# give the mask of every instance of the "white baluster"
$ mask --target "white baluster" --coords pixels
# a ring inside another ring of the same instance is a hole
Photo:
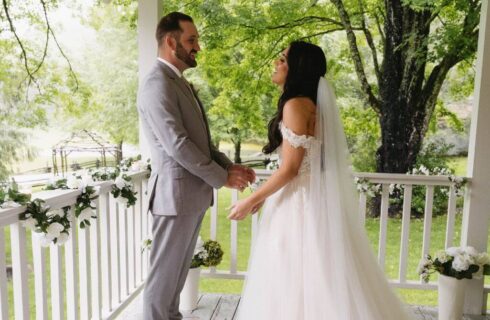
[[[385,268],[386,244],[387,232],[388,213],[389,201],[389,184],[383,184],[382,187],[381,209],[380,216],[380,230],[378,250],[378,261],[381,269],[384,270]]]
[[[429,184],[426,188],[426,197],[425,202],[424,221],[423,239],[422,250],[422,257],[424,257],[430,253],[430,240],[432,220],[433,206],[434,186]]]
[[[237,221],[232,219],[231,224],[231,254],[230,273],[235,274],[236,274],[237,270],[237,246],[238,238],[237,240],[238,228]],[[231,198],[232,204],[232,205],[236,203],[238,200],[238,191],[234,189],[233,189],[231,194],[232,200]]]
[[[78,314],[78,295],[79,291],[77,267],[76,259],[77,245],[77,237],[78,221],[74,216],[71,226],[71,236],[64,246],[65,252],[66,288],[67,318],[70,320],[75,320],[79,319]],[[74,211],[73,208],[69,208],[72,210],[73,217],[74,215]]]
[[[50,244],[50,257],[51,279],[51,315],[53,320],[64,320],[64,294],[63,285],[62,268],[61,247],[55,244]],[[72,230],[70,230],[70,238],[71,236]]]
[[[412,185],[404,185],[404,194],[403,207],[402,220],[401,243],[400,255],[399,266],[399,279],[401,283],[406,282],[406,277],[408,262],[409,237],[410,223],[411,212],[412,192]]]
[[[8,286],[7,282],[6,265],[6,260],[5,255],[6,257],[5,244],[5,236],[4,227],[0,227],[0,319],[8,319],[9,308],[8,301],[8,292],[7,288]]]
[[[456,191],[454,185],[452,185],[449,189],[448,209],[447,218],[446,233],[445,244],[445,248],[448,248],[452,246],[454,234],[455,219],[456,207],[457,198],[456,195]]]
[[[100,218],[101,220],[100,207],[101,203],[100,198],[95,199],[97,216],[96,220],[92,220],[90,228],[90,262],[91,260],[90,271],[91,290],[90,292],[92,315],[92,320],[98,320],[102,318],[102,298],[101,267],[101,243]]]
[[[100,206],[98,207],[100,223],[101,251],[101,257],[100,261],[101,265],[102,305],[103,314],[109,313],[113,306],[112,301],[112,263],[113,259],[112,257],[111,236],[112,232],[110,217],[111,213],[110,208],[110,199],[111,197],[109,193],[105,193],[99,197],[99,202]]]
[[[79,247],[78,251],[79,265],[80,293],[80,315],[81,319],[90,319],[91,315],[91,285],[90,281],[91,277],[91,264],[89,248],[90,250],[90,226],[86,225],[84,229],[83,229],[78,226],[78,239]],[[91,219],[91,224],[96,224],[96,219]]]
[[[25,228],[20,225],[20,221],[10,226],[11,236],[12,265],[13,277],[14,299],[14,311],[16,320],[30,319],[29,310],[29,299],[28,276],[27,269],[26,246],[26,235]]]

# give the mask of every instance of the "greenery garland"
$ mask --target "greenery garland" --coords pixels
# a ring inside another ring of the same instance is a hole
[[[119,202],[125,204],[128,209],[136,203],[136,193],[133,189],[131,177],[126,173],[130,171],[152,170],[148,159],[146,163],[141,162],[141,156],[123,160],[117,168],[97,171],[90,171],[83,176],[79,173],[74,173],[67,178],[55,179],[46,186],[45,190],[69,189],[81,191],[74,206],[74,215],[79,221],[81,229],[91,225],[90,220],[96,217],[96,205],[94,201],[99,195],[100,187],[94,185],[96,181],[113,181],[111,193]],[[13,180],[11,184],[4,183],[0,185],[0,208],[18,207],[24,205],[26,209],[20,216],[23,226],[30,229],[40,236],[41,244],[47,247],[51,242],[61,245],[69,239],[71,223],[73,219],[69,206],[65,207],[60,210],[51,210],[44,200],[36,199],[30,201],[32,195],[19,192],[17,183]]]

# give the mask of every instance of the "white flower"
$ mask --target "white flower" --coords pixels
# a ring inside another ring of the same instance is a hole
[[[127,205],[128,201],[128,199],[121,196],[120,195],[117,199],[116,197],[116,201],[121,205]]]
[[[463,248],[463,252],[471,256],[476,256],[478,255],[478,251],[473,247],[470,246]]]
[[[47,234],[53,238],[53,239],[59,236],[62,231],[64,230],[64,226],[61,224],[57,222],[55,222],[51,224],[50,225],[47,229]]]
[[[62,232],[57,238],[57,245],[62,245],[67,242],[69,238],[69,234],[65,232]]]
[[[469,268],[470,264],[470,261],[463,255],[456,255],[452,263],[452,268],[456,271],[465,271]]]
[[[87,174],[82,177],[82,182],[84,186],[84,187],[89,186],[93,186],[95,183],[92,177],[92,176]]]
[[[444,263],[450,260],[450,256],[451,257],[446,251],[442,250],[437,252],[436,251],[435,257],[439,262]]]
[[[35,230],[37,224],[37,220],[32,217],[27,218],[27,219],[22,221],[23,226],[32,230]]]
[[[430,260],[425,257],[421,259],[417,268],[417,273],[420,274],[426,273],[427,271],[428,266],[432,265],[431,264]]]
[[[463,250],[459,247],[451,247],[447,249],[446,248],[446,253],[451,256],[454,257],[455,257],[463,253]]]
[[[55,237],[52,236],[48,234],[40,233],[35,233],[33,234],[37,235],[40,242],[41,246],[46,247],[47,247],[51,244]]]
[[[93,211],[90,207],[86,207],[88,208],[83,209],[80,213],[78,217],[79,220],[82,221],[88,220],[92,217],[93,213]]]
[[[204,246],[203,248],[204,242],[203,243],[202,239],[199,235],[197,242],[196,241],[196,246],[194,251],[194,255],[198,254],[203,251],[204,251]]]
[[[486,265],[490,265],[490,256],[486,253],[480,253],[482,254],[478,254],[478,256],[476,258],[476,263],[481,266]]]
[[[1,208],[5,209],[8,208],[16,208],[22,206],[18,203],[14,201],[10,200],[5,202],[1,205]]]
[[[83,187],[83,185],[82,180],[73,175],[72,175],[68,177],[67,182],[67,187],[71,189],[82,189]]]
[[[115,180],[115,184],[118,189],[123,189],[126,185],[126,181],[121,177],[123,176],[118,176]]]

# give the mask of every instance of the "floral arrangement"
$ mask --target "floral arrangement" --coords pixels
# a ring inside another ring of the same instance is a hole
[[[406,173],[409,174],[429,175],[444,176],[448,176],[448,180],[454,183],[455,188],[456,192],[456,196],[464,196],[464,188],[467,183],[467,179],[465,178],[455,176],[448,168],[442,168],[436,167],[431,170],[422,165],[418,168],[414,168],[411,172]]]
[[[279,168],[279,161],[276,159],[267,159],[266,162],[266,170],[273,171]]]
[[[39,235],[42,246],[49,246],[51,242],[60,245],[64,244],[69,238],[70,225],[72,220],[71,212],[65,208],[61,210],[54,210],[50,211],[50,207],[46,205],[44,201],[40,199],[34,199],[33,201],[28,203],[25,211],[20,215],[23,225]]]
[[[428,255],[421,260],[417,271],[424,282],[428,282],[431,274],[437,272],[446,276],[458,279],[472,279],[473,277],[478,278],[484,275],[490,274],[490,256],[486,253],[479,253],[472,247],[452,247],[447,249],[436,252],[434,257]]]
[[[96,218],[96,205],[94,201],[99,195],[99,187],[95,185],[95,181],[103,181],[114,180],[111,192],[118,201],[129,207],[136,203],[136,193],[133,189],[130,176],[126,173],[132,171],[151,170],[148,159],[146,163],[141,160],[141,156],[123,160],[118,168],[111,169],[107,168],[100,171],[85,171],[74,173],[66,178],[53,177],[46,187],[45,190],[68,189],[81,191],[74,206],[74,216],[78,219],[81,228],[89,227],[91,218]],[[8,208],[26,205],[26,211],[20,217],[24,226],[32,230],[37,234],[41,234],[41,244],[46,246],[51,243],[62,244],[69,239],[71,222],[73,217],[69,206],[58,210],[53,210],[41,199],[31,200],[31,195],[19,192],[17,184],[13,181],[10,185],[5,183],[0,185],[0,208]]]
[[[218,265],[222,261],[223,252],[220,245],[217,241],[209,240],[203,242],[199,236],[196,246],[192,260],[190,268],[197,268],[203,266],[209,267]]]
[[[30,201],[31,195],[26,193],[19,192],[18,188],[18,184],[13,179],[10,186],[5,183],[0,184],[0,208],[18,207],[26,204]]]
[[[87,174],[82,175],[80,174],[74,173],[67,178],[53,178],[51,182],[46,186],[46,190],[65,189],[63,190],[69,189],[82,191],[81,193],[77,198],[74,208],[75,217],[79,220],[80,226],[82,229],[90,225],[90,218],[96,218],[96,211],[95,213],[96,206],[94,200],[98,197],[99,193],[100,187],[96,186],[92,176]],[[66,207],[62,209],[66,212],[70,211],[70,207]]]
[[[407,172],[407,175],[425,175],[448,176],[448,180],[454,183],[456,192],[456,196],[462,196],[464,193],[464,187],[466,186],[467,180],[466,178],[458,177],[454,175],[449,169],[436,167],[432,170],[429,169],[422,165],[418,168],[415,168],[411,171]],[[382,190],[382,185],[380,184],[371,183],[367,178],[363,178],[355,177],[355,181],[357,188],[358,192],[364,193],[371,197],[374,197],[381,194]],[[399,192],[403,189],[403,185],[395,184],[390,184],[389,189],[389,195],[396,193],[394,192]],[[447,194],[449,190],[445,189]]]
[[[371,197],[373,197],[381,193],[382,188],[382,184],[375,184],[370,182],[367,178],[363,178],[355,177],[355,181],[357,189],[359,192],[364,193],[370,196]]]

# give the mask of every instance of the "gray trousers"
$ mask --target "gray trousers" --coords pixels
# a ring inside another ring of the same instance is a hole
[[[150,265],[144,292],[143,302],[144,320],[179,320],[183,318],[179,310],[179,297],[184,285],[192,259],[202,220],[205,212],[195,215],[188,215],[166,216],[153,215],[153,239],[150,254]]]

